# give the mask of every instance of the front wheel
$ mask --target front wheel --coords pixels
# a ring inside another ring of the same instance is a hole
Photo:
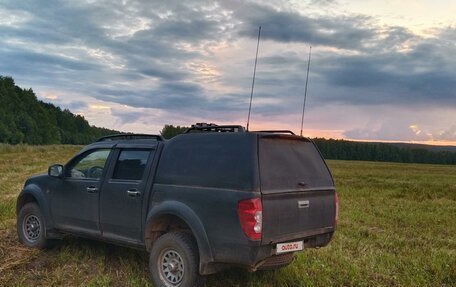
[[[25,245],[30,247],[41,248],[45,248],[51,246],[51,241],[45,237],[45,221],[43,216],[39,207],[36,203],[26,203],[20,210],[17,219],[17,231],[20,242]]]
[[[198,270],[199,262],[198,249],[193,237],[189,234],[182,232],[171,232],[163,235],[154,242],[150,255],[149,267],[152,281],[155,287],[199,287],[204,285],[204,277],[199,274]]]

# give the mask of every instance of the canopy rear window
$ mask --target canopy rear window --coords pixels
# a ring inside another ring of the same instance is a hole
[[[263,190],[295,190],[311,188],[318,188],[333,187],[333,182],[330,173],[319,152],[312,142],[301,139],[281,137],[262,137],[259,143],[259,153],[261,188]]]

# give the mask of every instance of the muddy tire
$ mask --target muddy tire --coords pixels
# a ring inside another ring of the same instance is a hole
[[[197,246],[192,236],[183,232],[171,232],[163,235],[155,241],[150,252],[149,267],[152,283],[157,287],[199,287],[204,286],[205,278],[199,274],[199,255]]]
[[[39,207],[36,203],[26,203],[20,210],[17,219],[17,232],[20,242],[25,245],[29,247],[40,248],[46,248],[50,247],[53,243],[53,241],[46,238],[46,223],[43,215]]]

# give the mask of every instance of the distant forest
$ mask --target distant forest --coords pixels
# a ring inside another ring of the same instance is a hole
[[[109,134],[118,133],[117,131],[90,126],[83,116],[73,114],[68,110],[38,100],[32,89],[22,89],[15,85],[14,80],[10,77],[4,77],[0,76],[0,142],[13,144],[24,143],[36,145],[53,144],[86,144],[93,141],[98,138]]]
[[[39,101],[31,89],[26,90],[16,86],[12,77],[0,77],[0,143],[18,144],[23,143],[35,145],[56,144],[87,144],[102,136],[119,133],[118,131],[92,126],[82,116],[73,114],[68,110],[57,107],[52,104]],[[436,147],[423,145],[356,142],[352,141],[316,138],[315,142],[326,159],[356,160],[394,162],[413,163],[456,164],[456,152],[448,150],[432,150]],[[188,127],[182,126],[165,125],[160,133],[167,139],[171,138],[185,131]]]
[[[317,138],[314,141],[326,159],[354,160],[371,161],[391,162],[410,163],[452,164],[456,164],[456,152],[448,151],[437,151],[431,150],[431,146],[427,149],[423,147],[426,145],[415,145],[411,144],[398,146],[393,143],[375,143],[340,140]]]

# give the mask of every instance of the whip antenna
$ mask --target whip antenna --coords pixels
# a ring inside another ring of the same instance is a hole
[[[256,52],[255,62],[254,67],[253,77],[251,91],[249,108],[248,115],[246,130],[247,131],[249,131],[249,125],[251,110],[253,95],[255,79],[257,62],[259,45],[260,39],[261,30],[261,26],[259,26],[258,37]]]
[[[305,88],[304,98],[303,105],[302,115],[301,124],[300,136],[302,136],[303,128],[304,116],[306,101],[307,92],[308,82],[309,71],[310,67],[311,53],[312,46],[310,46],[309,52],[308,63],[306,79]]]

